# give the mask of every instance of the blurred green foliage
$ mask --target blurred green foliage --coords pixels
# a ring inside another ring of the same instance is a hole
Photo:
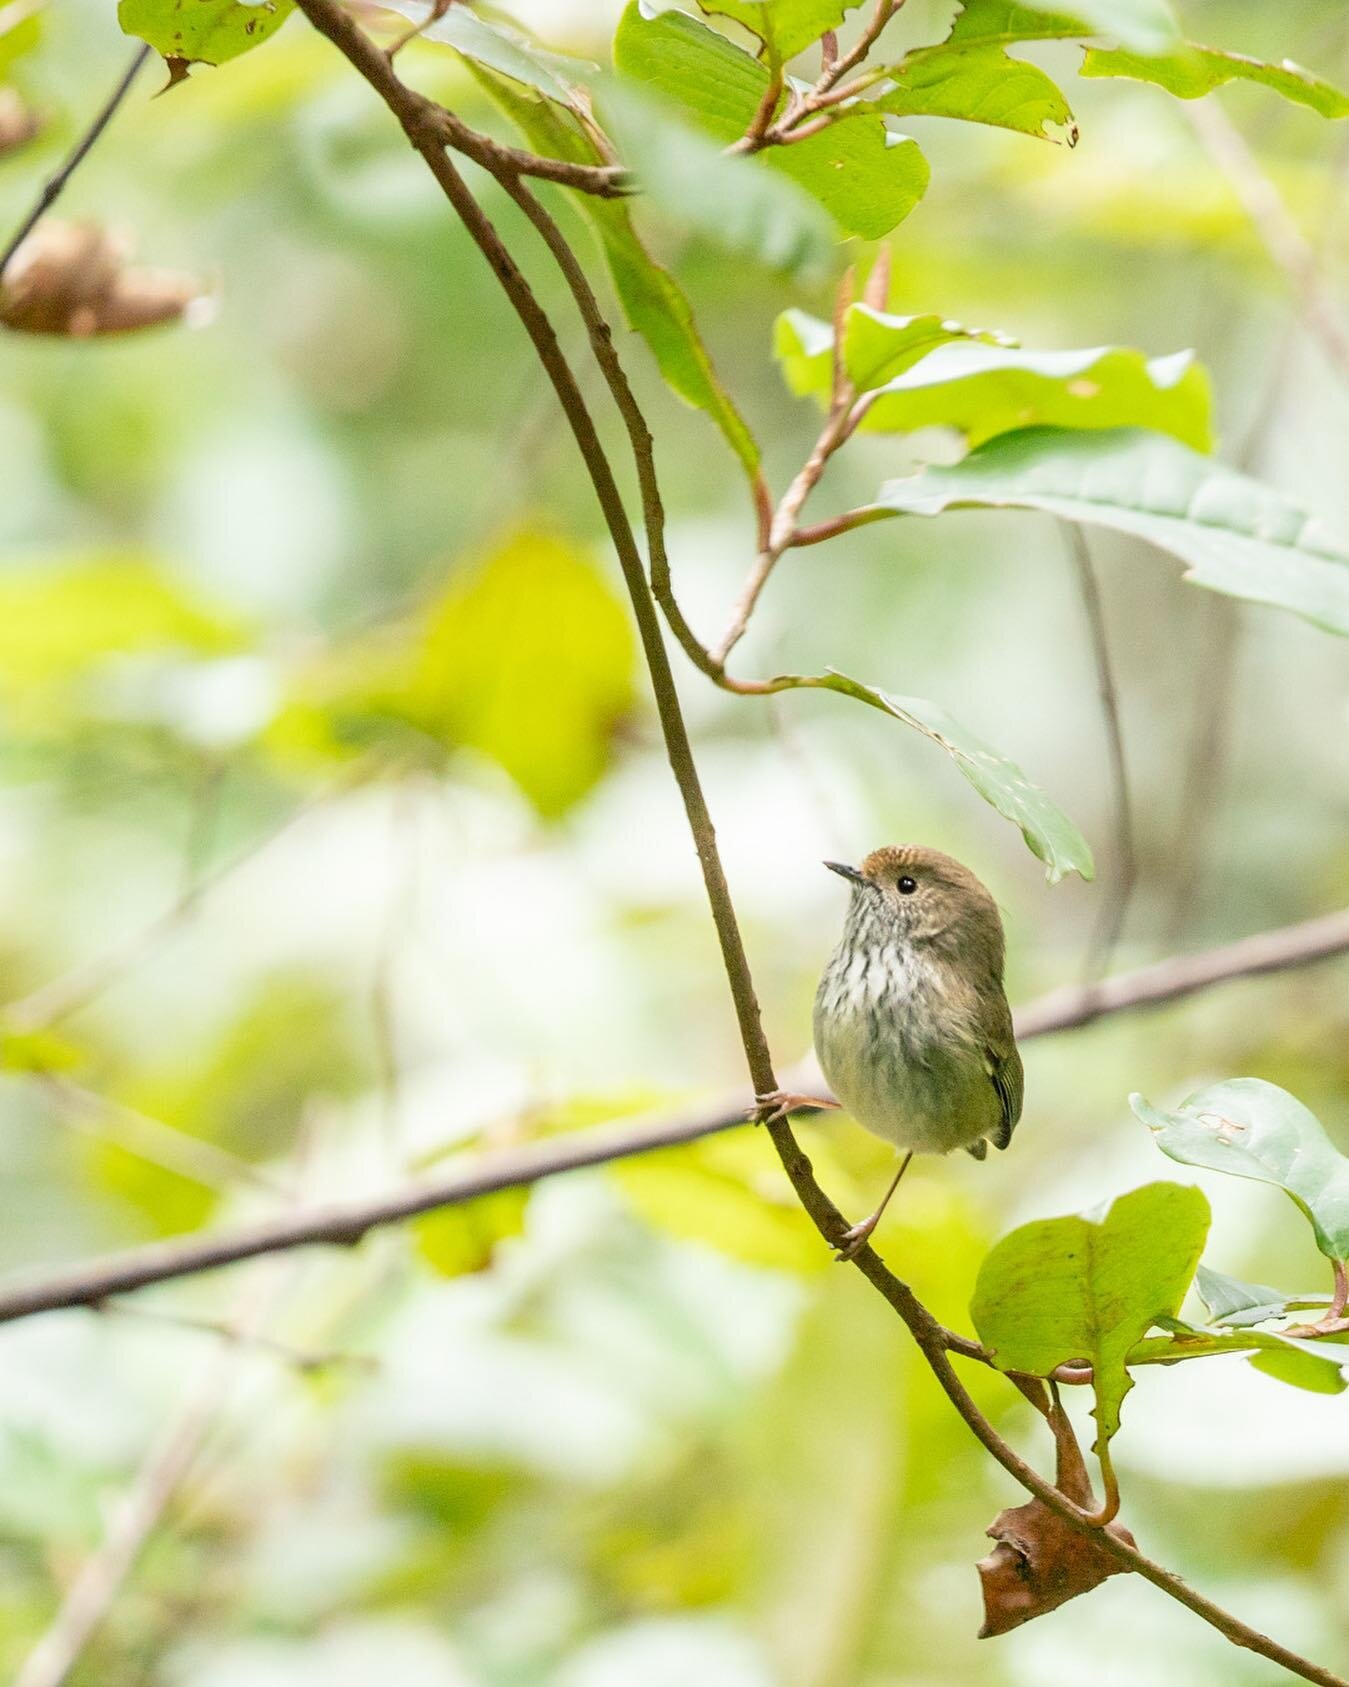
[[[49,1025],[2,1018],[0,1259],[14,1270],[373,1190],[488,1146],[700,1100],[742,1079],[729,1005],[602,529],[543,377],[489,275],[378,103],[297,17],[258,50],[156,98],[150,73],[70,186],[63,212],[134,229],[140,255],[211,278],[216,320],[114,344],[0,339],[0,976],[6,1001],[98,974]],[[16,1675],[125,1491],[223,1352],[214,1410],[156,1532],[69,1677],[74,1687],[286,1687],[388,1676],[402,1687],[606,1687],[699,1679],[721,1687],[1056,1687],[1091,1679],[1267,1687],[1275,1675],[1127,1577],[989,1647],[975,1644],[982,1530],[1011,1492],[956,1419],[882,1303],[813,1239],[759,1134],[746,1130],[437,1214],[361,1244],[165,1286],[123,1309],[53,1315],[0,1329],[0,1673]],[[794,1058],[842,907],[818,859],[919,837],[972,861],[1005,906],[1014,1000],[1078,977],[1100,902],[1120,882],[1087,640],[1051,517],[983,509],[869,527],[783,560],[742,649],[746,672],[855,670],[899,694],[931,697],[1065,803],[1101,863],[1099,885],[1048,886],[1015,832],[911,732],[837,694],[734,700],[680,674],[775,1050]],[[1223,456],[1343,533],[1345,386],[1183,115],[1157,88],[1075,78],[1080,56],[1045,11],[1014,54],[1065,95],[1082,130],[1076,149],[916,114],[887,154],[875,115],[848,145],[889,176],[867,219],[909,213],[892,242],[891,320],[988,322],[1051,354],[1130,345],[1129,380],[1189,345],[1209,372]],[[1346,902],[1343,646],[1306,622],[1186,587],[1118,520],[1092,537],[1123,705],[1141,870],[1117,965],[1295,920]],[[847,246],[818,277],[818,214],[838,173],[801,150],[791,239],[776,245],[760,204],[727,242],[688,202],[723,177],[697,149],[680,184],[678,137],[718,93],[745,102],[726,70],[696,80],[679,123],[657,113],[645,147],[669,149],[663,192],[573,211],[543,188],[590,267],[589,224],[633,333],[617,340],[655,434],[679,599],[710,637],[753,559],[746,469],[782,490],[819,431],[815,405],[786,398],[772,352],[776,320],[829,322]],[[1164,1164],[1123,1100],[1141,1088],[1162,1105],[1237,1071],[1281,1084],[1349,1144],[1349,1058],[1342,961],[1027,1045],[1027,1122],[1005,1160],[916,1167],[881,1232],[881,1249],[943,1320],[965,1331],[980,1262],[996,1237],[1156,1181]],[[1139,1368],[1115,1449],[1130,1523],[1149,1551],[1287,1642],[1327,1660],[1347,1651],[1345,1401],[1260,1372],[1231,1355]],[[81,3],[0,15],[0,74],[48,119],[45,134],[0,164],[0,215],[10,228],[127,64],[110,8]],[[1337,134],[1257,80],[1221,95],[1317,251],[1319,283],[1342,310],[1349,255]],[[535,89],[469,73],[442,40],[409,44],[399,69],[495,135],[594,162],[592,143],[546,87],[560,67],[486,12],[495,55],[525,52]],[[1214,1214],[1208,1262],[1284,1292],[1330,1288],[1304,1217],[1270,1191],[1197,1169]],[[1185,34],[1212,49],[1347,78],[1346,19],[1317,0],[1181,0]],[[615,26],[656,76],[645,30],[680,31],[741,81],[761,75],[744,30],[582,6],[512,9],[558,48],[607,64]],[[862,432],[820,488],[820,516],[866,502],[928,452],[926,438]],[[851,1214],[891,1169],[883,1146],[834,1119],[800,1128],[823,1181]],[[276,1188],[194,1181],[116,1117],[118,1105],[245,1163]],[[561,288],[502,192],[473,178],[579,362],[584,342]],[[1004,1378],[969,1375],[979,1406],[1044,1465],[1050,1449]],[[1134,52],[1165,40],[1165,7],[1137,2],[1107,9]],[[67,1071],[114,1108],[81,1122],[48,1080]],[[1189,1301],[1164,1342],[1238,1330]],[[895,29],[935,37],[943,8],[910,3]],[[1273,600],[1316,613],[1279,556]],[[958,33],[968,43],[1005,7],[971,0]],[[1170,393],[1197,438],[1198,375]],[[625,445],[586,376],[617,463]]]

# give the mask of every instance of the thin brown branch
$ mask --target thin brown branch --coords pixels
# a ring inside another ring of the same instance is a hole
[[[745,1124],[749,1093],[740,1090],[687,1113],[606,1126],[476,1156],[434,1181],[421,1182],[355,1201],[313,1207],[223,1234],[172,1239],[66,1268],[13,1279],[0,1287],[0,1323],[67,1307],[97,1305],[113,1296],[218,1268],[260,1255],[313,1245],[349,1246],[373,1230],[505,1188],[527,1186],[553,1176],[680,1144]],[[1175,1000],[1231,979],[1295,967],[1349,952],[1348,909],[1316,920],[1255,935],[1226,946],[1115,975],[1089,988],[1075,986],[1040,997],[1015,1013],[1018,1041],[1074,1029],[1119,1012]],[[818,1075],[801,1068],[784,1074],[789,1088],[819,1084]],[[952,1336],[951,1349],[971,1359],[983,1356],[978,1344]]]
[[[1089,633],[1111,771],[1113,855],[1111,880],[1092,935],[1085,972],[1086,983],[1092,983],[1108,969],[1125,922],[1136,882],[1137,870],[1132,803],[1120,707],[1109,648],[1103,600],[1086,537],[1078,523],[1062,524],[1076,575]]]
[[[0,253],[0,279],[23,243],[62,193],[75,172],[97,142],[128,95],[141,69],[151,54],[151,47],[141,42],[134,50],[130,60],[109,97],[58,168],[43,185],[36,200]]]

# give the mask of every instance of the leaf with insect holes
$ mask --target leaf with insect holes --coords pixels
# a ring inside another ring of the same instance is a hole
[[[1122,50],[1089,49],[1079,74],[1087,78],[1128,78],[1151,83],[1184,100],[1199,99],[1229,81],[1242,80],[1267,86],[1291,102],[1308,107],[1327,119],[1349,118],[1349,94],[1290,60],[1275,64],[1183,41],[1159,56],[1146,56]]]
[[[1061,1363],[1090,1361],[1093,1371],[1099,1451],[1119,1429],[1121,1403],[1132,1385],[1126,1364],[1129,1351],[1159,1319],[1175,1316],[1192,1279],[1209,1226],[1210,1208],[1201,1190],[1169,1183],[1154,1183],[1121,1196],[1105,1211],[1027,1223],[998,1242],[983,1261],[970,1308],[976,1331],[999,1368],[1048,1377]]]
[[[293,9],[293,0],[185,0],[120,0],[117,19],[123,32],[147,41],[165,60],[220,65],[260,45],[279,29]]]
[[[1035,427],[992,440],[952,467],[930,466],[912,476],[887,482],[868,513],[875,520],[890,514],[936,515],[952,509],[1019,508],[1043,511],[1069,521],[1100,525],[1140,538],[1188,563],[1187,577],[1214,591],[1291,610],[1327,630],[1349,635],[1349,551],[1320,524],[1279,493],[1160,434],[1133,427],[1094,433]]]
[[[833,670],[822,675],[796,681],[804,686],[837,691],[870,705],[922,733],[949,753],[959,770],[986,801],[1019,827],[1030,850],[1046,864],[1048,881],[1055,883],[1071,871],[1090,881],[1095,875],[1091,850],[1073,822],[1011,761],[953,718],[939,705],[925,699],[893,695]]]
[[[1129,1098],[1134,1113],[1151,1130],[1161,1150],[1176,1161],[1281,1186],[1311,1221],[1319,1250],[1333,1260],[1349,1260],[1349,1160],[1335,1149],[1315,1115],[1287,1091],[1257,1078],[1239,1078],[1215,1084],[1193,1094],[1175,1112],[1155,1108],[1138,1093]]]
[[[769,68],[709,27],[679,10],[648,17],[636,0],[623,12],[614,41],[614,65],[622,76],[650,88],[676,104],[723,145],[737,141],[751,125],[770,85]],[[874,240],[889,232],[915,207],[926,189],[930,171],[916,142],[887,132],[882,115],[853,115],[797,143],[767,148],[754,159],[755,166],[781,171],[818,200],[843,232]]]

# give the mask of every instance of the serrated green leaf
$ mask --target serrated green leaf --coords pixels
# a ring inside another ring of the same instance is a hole
[[[1173,11],[1165,0],[1071,0],[1068,5],[1043,5],[1006,0],[964,0],[963,8],[954,25],[950,40],[989,40],[1006,42],[1103,36],[1139,53],[1161,53],[1171,47],[1180,37]]]
[[[1010,57],[999,44],[974,42],[967,45],[947,43],[910,54],[890,75],[890,82],[879,96],[868,102],[880,111],[899,116],[937,116],[990,125],[1053,141],[1061,138],[1052,132],[1055,127],[1065,129],[1069,144],[1076,144],[1077,128],[1067,99],[1049,76],[1037,66]]]
[[[847,11],[860,4],[862,0],[697,0],[704,13],[732,18],[771,46],[779,61],[784,63],[842,23]]]
[[[557,818],[591,789],[608,765],[614,732],[632,704],[635,663],[633,640],[623,603],[588,555],[550,535],[522,530],[454,580],[429,615],[420,639],[404,704],[412,719],[449,746],[477,749],[506,769],[544,817]]]
[[[614,63],[621,74],[647,86],[686,111],[717,140],[727,145],[745,134],[770,84],[767,67],[713,30],[685,13],[674,11],[647,18],[634,0],[622,15],[614,43]],[[872,117],[852,116],[801,142],[766,149],[755,157],[755,165],[782,171],[818,200],[844,232],[875,240],[891,230],[915,207],[926,188],[930,171],[915,142],[889,134],[879,113]]]
[[[1329,1295],[1291,1296],[1269,1286],[1251,1284],[1214,1270],[1201,1263],[1196,1274],[1196,1288],[1214,1323],[1237,1327],[1268,1321],[1295,1310],[1308,1309],[1330,1304]]]
[[[627,82],[607,88],[600,109],[605,126],[643,189],[642,210],[648,206],[726,250],[742,254],[777,270],[817,281],[825,274],[836,247],[834,224],[817,201],[780,173],[763,170],[753,160],[726,155],[708,134],[678,114],[668,103]]]
[[[864,303],[855,303],[845,312],[843,345],[845,371],[858,393],[872,391],[914,365],[938,346],[965,339],[1006,346],[1010,338],[995,331],[968,328],[933,314],[903,317],[879,311]],[[797,396],[813,396],[826,408],[833,394],[833,325],[793,308],[781,313],[774,327],[774,349],[789,387]]]
[[[1201,1190],[1158,1182],[1119,1197],[1102,1217],[1083,1215],[1033,1222],[1003,1238],[983,1260],[970,1309],[976,1330],[1000,1369],[1047,1376],[1060,1364],[1082,1359],[1092,1363],[1099,1452],[1118,1430],[1122,1402],[1132,1384],[1125,1362],[1130,1349],[1160,1317],[1174,1316],[1190,1284],[1209,1225],[1209,1206]]]
[[[564,105],[573,105],[572,90],[599,68],[592,63],[542,48],[516,29],[480,17],[463,5],[454,4],[420,30],[420,39],[448,45],[468,59],[521,83]],[[429,0],[381,0],[383,6],[420,25],[434,10]]]
[[[482,1271],[491,1265],[500,1243],[523,1233],[530,1189],[519,1187],[498,1190],[466,1202],[432,1211],[414,1220],[411,1227],[416,1251],[439,1276],[452,1278]]]
[[[220,65],[263,43],[283,25],[293,8],[293,0],[185,0],[119,0],[118,21],[123,32],[146,41],[165,58]]]
[[[835,691],[871,705],[928,737],[950,755],[960,772],[997,811],[1018,826],[1029,848],[1046,866],[1046,877],[1054,884],[1071,871],[1090,881],[1095,875],[1091,850],[1077,828],[1046,794],[1028,780],[1019,766],[951,717],[941,706],[925,699],[894,695],[832,670],[821,676],[794,677],[794,685]]]
[[[631,210],[623,201],[579,195],[579,203],[598,240],[627,323],[645,339],[667,384],[688,404],[705,412],[715,423],[752,480],[757,476],[760,456],[756,442],[720,380],[698,332],[688,300],[672,275],[649,256],[634,226]],[[595,147],[573,117],[548,101],[528,95],[481,65],[472,65],[475,76],[520,128],[532,148],[547,156],[591,164],[601,162]]]
[[[1228,595],[1285,608],[1333,632],[1349,635],[1349,553],[1318,523],[1277,492],[1156,433],[1133,428],[1087,433],[1037,427],[995,439],[952,467],[928,467],[916,475],[884,484],[872,513],[931,515],[962,508],[1020,508],[1041,510],[1071,521],[1105,526],[1141,538],[1187,562],[1187,579]]]
[[[1151,83],[1184,100],[1197,99],[1236,79],[1265,85],[1290,101],[1310,108],[1329,120],[1349,117],[1349,94],[1290,60],[1275,64],[1183,41],[1167,52],[1153,57],[1122,50],[1089,49],[1079,74],[1088,78],[1127,78]]]
[[[1257,1078],[1239,1078],[1213,1085],[1193,1094],[1175,1112],[1158,1109],[1137,1093],[1129,1099],[1134,1112],[1152,1132],[1161,1151],[1181,1163],[1200,1166],[1282,1187],[1311,1221],[1320,1251],[1332,1260],[1349,1260],[1349,1159],[1336,1150],[1315,1115],[1287,1091]]]

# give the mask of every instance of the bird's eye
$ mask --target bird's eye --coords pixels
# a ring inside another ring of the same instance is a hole
[[[897,890],[904,895],[911,895],[918,889],[916,879],[906,875],[901,877],[897,881]]]

